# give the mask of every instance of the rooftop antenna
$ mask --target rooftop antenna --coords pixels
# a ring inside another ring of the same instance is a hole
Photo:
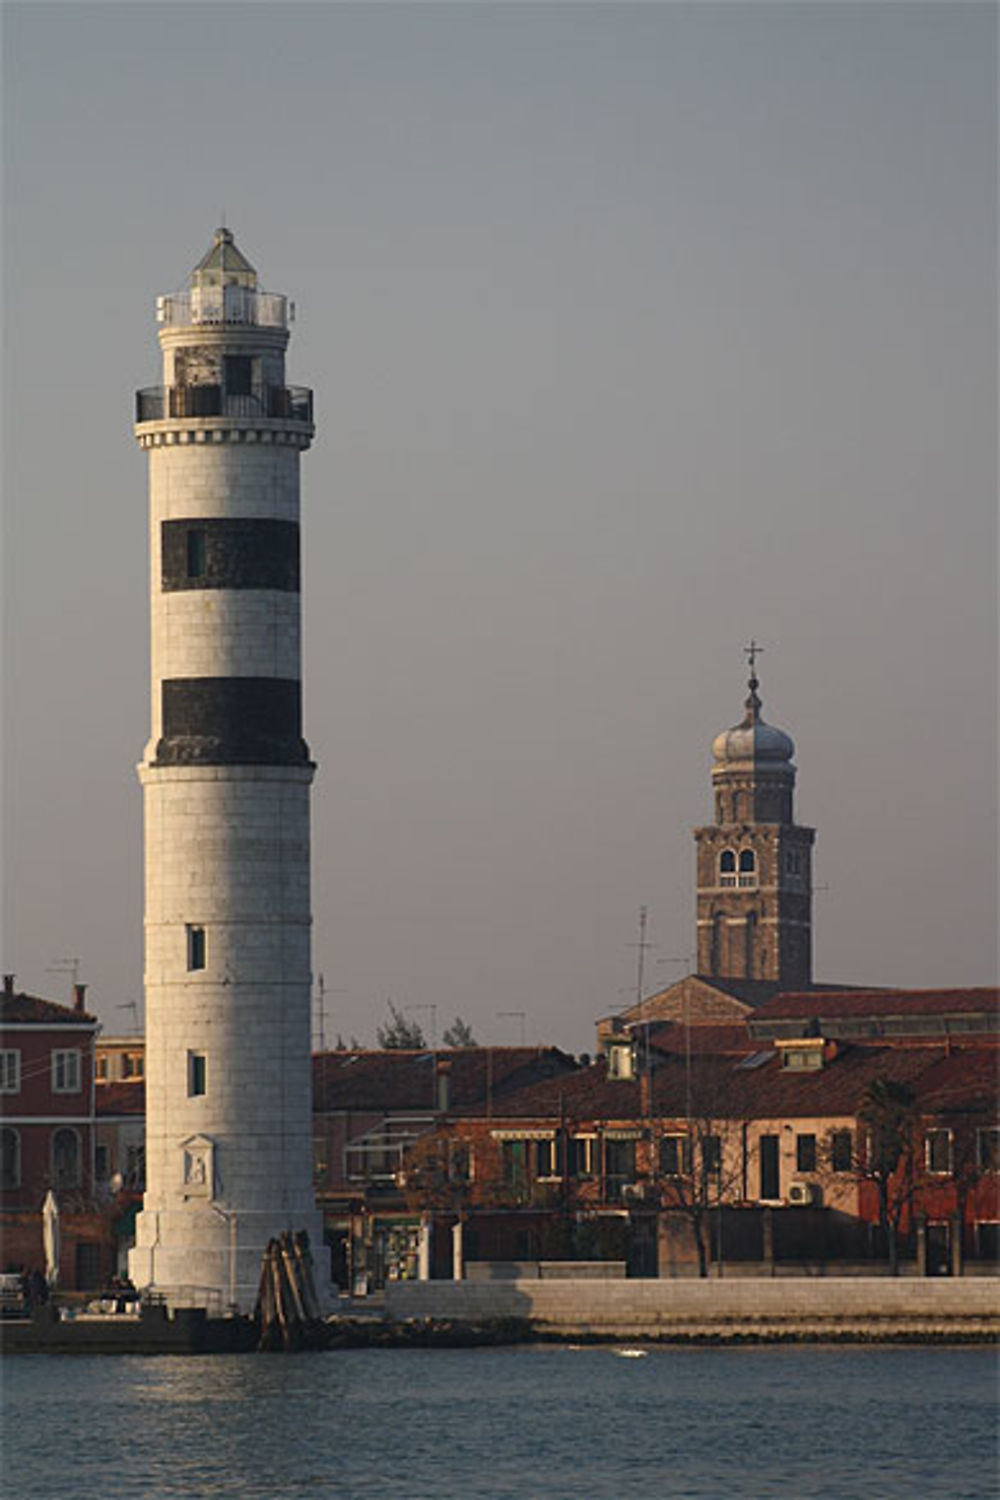
[[[634,1024],[642,1028],[643,1062],[650,1112],[652,1108],[651,1018],[642,1016],[642,1007],[644,992],[645,957],[647,951],[656,946],[647,940],[648,908],[644,903],[639,909],[639,934],[637,943],[633,945],[637,951],[637,963],[635,997],[636,1020]]]
[[[691,1059],[691,1040],[688,991],[686,985],[683,992],[682,1011],[682,1023],[684,1031],[685,1053],[685,1116],[689,1142],[690,1138],[692,1103]],[[673,964],[681,964],[692,973],[697,960],[697,955],[689,954],[682,957],[658,960],[658,962]]]
[[[75,998],[81,960],[77,957],[65,957],[52,961],[45,971],[47,973],[72,974],[72,985],[71,998]]]
[[[318,979],[316,1002],[316,1036],[319,1052],[326,1052],[325,1014],[326,994],[345,994],[349,991],[345,988],[327,989],[324,975],[320,972]]]
[[[496,1012],[497,1018],[510,1018],[517,1019],[519,1024],[519,1045],[524,1046],[526,1035],[526,1012],[522,1010],[508,1010],[510,1011]]]
[[[628,945],[637,948],[637,966],[635,996],[635,1001],[637,1008],[641,1008],[643,998],[644,986],[645,956],[647,951],[657,946],[647,940],[646,936],[648,921],[648,907],[641,904],[639,911],[639,937],[637,943]]]
[[[123,1010],[127,1010],[132,1012],[133,1029],[133,1035],[138,1035],[139,1031],[138,1004],[135,999],[132,999],[121,1003],[115,1008]]]

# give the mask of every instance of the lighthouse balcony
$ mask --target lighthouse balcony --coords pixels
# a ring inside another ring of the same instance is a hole
[[[229,392],[220,384],[146,387],[136,392],[136,423],[142,423],[206,417],[265,418],[313,425],[313,393],[308,387],[261,385],[244,392]]]
[[[285,329],[294,318],[294,305],[285,296],[238,285],[193,287],[190,291],[159,297],[156,305],[157,321],[162,324],[182,327],[224,324]]]

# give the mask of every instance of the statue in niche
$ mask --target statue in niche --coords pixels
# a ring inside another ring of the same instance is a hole
[[[194,1136],[181,1143],[182,1156],[181,1160],[183,1191],[185,1197],[197,1197],[212,1198],[214,1188],[214,1141],[204,1136]]]

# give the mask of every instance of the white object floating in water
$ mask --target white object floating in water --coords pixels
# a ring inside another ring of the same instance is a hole
[[[617,1348],[612,1351],[615,1355],[625,1358],[639,1358],[646,1357],[648,1350],[639,1348],[629,1347],[624,1348]]]

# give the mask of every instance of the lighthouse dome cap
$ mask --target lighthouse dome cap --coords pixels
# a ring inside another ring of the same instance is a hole
[[[255,269],[236,244],[231,230],[222,225],[215,231],[212,244],[191,273],[192,284],[196,286],[213,285],[240,285],[255,289],[257,282],[257,274]]]
[[[720,766],[734,762],[768,763],[776,766],[789,763],[795,752],[794,742],[785,732],[765,722],[761,715],[762,703],[757,691],[760,682],[752,672],[749,682],[749,693],[745,703],[744,717],[739,724],[723,731],[713,740],[712,751],[714,759]]]

